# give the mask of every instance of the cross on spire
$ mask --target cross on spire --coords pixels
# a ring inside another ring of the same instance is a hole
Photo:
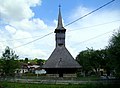
[[[59,8],[61,8],[61,5],[59,3]]]
[[[58,18],[58,22],[57,29],[62,29],[63,27],[62,21],[61,10],[61,5],[59,5],[59,11]]]

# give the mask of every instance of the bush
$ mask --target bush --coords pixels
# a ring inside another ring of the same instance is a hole
[[[36,74],[28,72],[23,75],[25,76],[36,76]]]

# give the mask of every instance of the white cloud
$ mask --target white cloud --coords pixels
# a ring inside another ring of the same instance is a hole
[[[113,23],[110,21],[120,20],[119,18],[120,14],[120,10],[103,10],[96,12],[80,20],[66,28],[68,31],[67,35],[67,39],[66,40],[69,47],[68,47],[72,52],[74,57],[76,57],[77,53],[88,48],[85,47],[91,48],[92,46],[95,50],[96,49],[106,48],[104,47],[108,45],[108,42],[110,38],[111,37],[114,30],[120,26],[120,21],[113,22]],[[72,15],[70,16],[71,20],[75,20],[75,19],[80,17],[93,10],[91,10],[91,9],[83,7],[79,6],[81,7],[79,7],[74,11],[74,15],[72,11]],[[111,22],[111,23],[97,26],[91,27],[88,26],[91,26],[99,24],[105,23],[107,22]],[[84,27],[88,27],[88,28],[82,29]],[[69,31],[69,30],[74,30],[70,32]],[[109,33],[106,32],[111,32]],[[106,34],[103,33],[108,33]],[[105,34],[103,35],[100,34]],[[98,37],[99,34],[100,36]],[[97,35],[97,38],[94,37],[96,37]],[[93,38],[95,39],[90,39]],[[71,50],[72,49],[73,47],[73,50]],[[91,40],[88,40],[89,39]]]
[[[22,57],[23,59],[27,57],[27,58],[31,59],[38,58],[40,59],[42,57],[44,59],[46,59],[46,53],[43,53],[45,52],[39,49],[35,49],[32,47],[27,48],[29,47],[22,47],[19,49],[20,48],[16,49],[15,48],[16,53],[18,53],[21,59]]]
[[[18,29],[23,30],[29,31],[42,30],[40,29],[44,30],[47,29],[48,26],[41,20],[37,18],[35,20],[35,18],[31,20],[27,19],[24,19],[20,21],[15,21],[10,23],[11,25]]]
[[[13,36],[14,39],[20,39],[21,38],[22,39],[32,37],[32,35],[28,32],[20,30],[17,30],[17,31]]]
[[[37,5],[41,5],[41,0],[25,0],[26,3],[30,6],[35,7]]]
[[[41,3],[41,0],[0,0],[1,16],[2,19],[8,22],[15,21],[19,21],[24,19],[28,19],[34,16],[34,14],[30,8],[31,7],[35,6]]]
[[[91,11],[91,10],[85,7],[81,6],[77,7],[75,10],[74,9],[71,13],[70,19],[74,19],[73,20],[78,18],[79,17],[80,17],[86,14],[90,11]]]
[[[41,47],[45,48],[46,47],[42,47],[44,46],[45,42],[42,43],[44,44],[40,43],[39,42],[39,41],[34,42],[29,44],[26,43],[28,43],[40,37],[37,37],[33,38],[32,33],[35,33],[36,35],[36,32],[33,32],[24,30],[20,30],[16,29],[18,30],[13,34],[10,32],[11,34],[11,39],[13,40],[15,41],[13,41],[9,44],[11,48],[15,50],[18,55],[20,55],[20,58],[29,57],[27,58],[34,59],[35,57],[38,58],[45,58],[46,60],[45,56],[46,58],[46,52],[43,51]],[[39,35],[40,33],[42,37],[42,35],[44,34],[41,34],[45,32],[39,32]],[[8,28],[8,27],[9,26],[5,27]],[[26,44],[27,44],[28,45],[23,45]],[[10,28],[13,29],[15,28]],[[32,25],[31,27],[33,27]],[[10,31],[12,30],[8,30]],[[40,45],[44,45],[42,46]],[[39,48],[36,48],[37,47]]]
[[[1,22],[6,23],[7,23],[7,25],[3,25],[2,30],[0,30],[0,45],[1,47],[0,52],[4,51],[4,48],[7,46],[9,46],[21,57],[19,58],[23,57],[28,56],[26,57],[32,58],[36,57],[37,58],[41,58],[46,56],[46,54],[45,52],[41,50],[41,48],[38,44],[34,42],[29,44],[30,45],[24,46],[20,46],[34,40],[36,38],[32,38],[33,36],[44,35],[45,32],[45,34],[50,31],[48,29],[52,27],[49,27],[41,20],[37,18],[32,18],[34,17],[34,13],[31,9],[31,7],[34,7],[38,5],[41,5],[41,0],[0,0],[0,8],[1,18]],[[29,39],[24,39],[24,38],[28,38]],[[39,49],[35,48],[38,47]]]
[[[4,27],[6,28],[5,29],[11,33],[12,34],[14,34],[16,31],[17,30],[9,25],[8,25]]]

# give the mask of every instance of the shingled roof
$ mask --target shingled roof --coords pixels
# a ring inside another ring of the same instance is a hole
[[[80,68],[81,67],[78,63],[78,62],[74,60],[74,59],[65,46],[60,46],[56,47],[51,55],[48,59],[47,61],[43,66],[43,68]]]

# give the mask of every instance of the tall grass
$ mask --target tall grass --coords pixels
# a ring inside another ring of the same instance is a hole
[[[38,84],[28,83],[30,84],[26,83],[15,83],[5,82],[1,82],[0,84],[0,88],[120,88],[120,84]]]

